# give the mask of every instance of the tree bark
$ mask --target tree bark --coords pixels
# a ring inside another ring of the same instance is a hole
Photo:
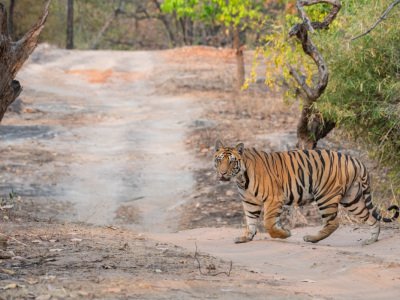
[[[46,21],[48,14],[49,5],[52,0],[47,0],[41,17],[32,27],[20,40],[13,42],[9,34],[9,31],[7,19],[7,12],[3,4],[0,3],[0,75],[0,123],[9,105],[18,97],[22,90],[20,83],[15,78],[17,73],[33,51],[37,45],[38,39]]]
[[[8,21],[9,33],[11,37],[13,36],[14,32],[14,15],[15,1],[17,0],[10,0],[9,9],[9,16]]]
[[[340,0],[298,0],[296,6],[300,16],[303,22],[293,26],[289,33],[289,37],[296,36],[299,41],[302,45],[303,51],[310,56],[318,68],[318,76],[317,81],[313,86],[309,86],[306,82],[306,77],[289,65],[290,73],[300,87],[304,98],[303,108],[297,129],[297,134],[298,142],[297,147],[301,149],[312,149],[316,147],[318,140],[326,136],[335,126],[334,122],[325,122],[319,113],[314,110],[312,106],[315,101],[317,101],[324,91],[328,83],[329,77],[328,67],[324,59],[312,41],[309,33],[319,29],[327,29],[335,18],[341,7]],[[327,3],[332,5],[332,9],[322,22],[312,22],[308,17],[304,10],[304,6],[314,5],[319,3]]]
[[[160,19],[164,26],[168,34],[169,39],[172,47],[175,47],[176,45],[176,40],[173,32],[171,29],[171,24],[166,17],[162,12],[160,3],[156,0],[152,0],[152,2],[157,9],[158,11],[158,19]]]
[[[244,59],[243,46],[241,45],[240,36],[240,29],[236,26],[233,30],[233,47],[235,51],[236,55],[237,72],[236,81],[236,91],[240,91],[242,86],[243,86],[245,79],[245,66]]]
[[[66,49],[73,49],[74,47],[74,29],[73,31],[74,25],[74,1],[72,0],[68,0],[67,3],[67,30],[66,39],[67,37],[66,44]]]

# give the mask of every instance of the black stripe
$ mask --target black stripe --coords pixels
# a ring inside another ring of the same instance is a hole
[[[318,208],[321,210],[321,211],[329,208],[336,208],[338,207],[338,203],[331,203],[325,206],[321,207]]]
[[[296,184],[298,193],[299,194],[298,201],[296,202],[300,203],[302,202],[303,196],[303,187],[298,184]]]
[[[248,175],[247,170],[246,170],[243,175],[244,175],[245,181],[244,189],[247,190],[249,185],[249,179]]]
[[[241,200],[247,204],[254,206],[259,206],[261,205],[251,202],[247,201],[243,199]]]
[[[246,217],[253,219],[258,219],[258,216],[254,216],[250,213],[252,215],[247,215],[246,213]]]
[[[355,199],[352,201],[348,203],[341,203],[343,206],[344,207],[346,208],[351,206],[355,204],[359,201],[362,196],[362,193],[359,191]]]
[[[332,219],[336,218],[337,214],[337,212],[333,213],[327,214],[322,214],[322,218],[324,219],[328,217],[329,217],[331,218],[327,221],[334,220]]]
[[[304,187],[305,183],[304,178],[304,172],[303,168],[299,167],[298,170],[298,179],[299,179],[302,186]]]
[[[320,150],[316,150],[316,152],[318,155],[321,161],[322,167],[325,168],[325,160],[323,158],[322,154]]]
[[[303,151],[303,152],[307,157],[307,164],[309,176],[309,184],[308,182],[309,188],[308,193],[311,194],[312,194],[313,186],[313,170],[308,151]]]
[[[390,218],[382,218],[382,220],[386,223],[387,223],[391,222],[395,220],[399,217],[399,207],[395,205],[390,206],[387,210],[390,211],[394,210],[395,211],[394,215]]]
[[[317,202],[325,196],[327,195],[324,195],[315,199],[317,203],[317,206],[320,207],[323,205],[324,205],[332,199],[337,196],[339,195],[336,194],[332,194],[334,195],[331,195],[324,200],[323,202],[319,203]]]
[[[305,166],[304,160],[303,159],[301,155],[301,152],[297,151],[295,153],[297,154],[298,158],[297,160],[300,160],[303,166]]]

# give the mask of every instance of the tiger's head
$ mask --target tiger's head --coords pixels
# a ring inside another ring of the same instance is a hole
[[[232,178],[239,174],[241,167],[241,163],[242,155],[244,151],[244,144],[240,143],[234,147],[225,147],[221,141],[217,140],[215,147],[214,161],[217,174],[219,180],[224,181],[228,181]]]

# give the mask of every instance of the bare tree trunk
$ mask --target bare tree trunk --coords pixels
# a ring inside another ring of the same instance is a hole
[[[160,3],[156,0],[152,0],[153,5],[154,4],[158,11],[159,12],[158,19],[160,19],[164,26],[168,34],[169,39],[172,46],[172,47],[176,46],[176,40],[174,35],[171,29],[171,25],[167,18],[166,17],[162,12]]]
[[[186,34],[186,23],[184,19],[183,18],[179,18],[178,20],[182,33],[183,41],[184,45],[188,45],[188,42]]]
[[[110,15],[107,19],[105,23],[100,30],[92,44],[90,48],[93,49],[97,49],[102,38],[105,33],[108,29],[112,23],[118,16],[123,10],[124,3],[125,1],[124,0],[120,0],[118,6]]]
[[[72,0],[67,0],[67,35],[66,48],[69,49],[73,49],[74,47],[74,34],[73,30],[74,24],[74,1]]]
[[[335,18],[341,7],[340,0],[298,0],[296,5],[300,16],[303,22],[293,26],[289,33],[289,36],[296,36],[301,43],[304,52],[311,57],[318,68],[318,79],[314,86],[310,86],[306,83],[305,76],[300,74],[291,66],[289,66],[290,72],[300,87],[304,98],[303,108],[297,130],[298,144],[298,148],[303,149],[311,149],[316,147],[318,140],[326,136],[335,126],[335,122],[323,122],[321,115],[313,110],[312,105],[323,93],[328,83],[329,77],[329,71],[324,59],[310,38],[309,33],[317,29],[327,29],[331,23]],[[303,7],[313,5],[320,3],[328,3],[332,5],[332,9],[322,22],[311,22],[305,12]]]
[[[235,49],[236,53],[237,72],[236,85],[236,91],[240,91],[242,86],[243,86],[245,79],[245,66],[244,59],[243,46],[241,45],[240,36],[240,31],[239,27],[235,27],[233,30],[233,48]]]
[[[11,37],[13,36],[14,32],[14,15],[15,1],[17,0],[10,0],[9,9],[9,17],[8,21],[9,33]]]
[[[12,42],[9,32],[7,20],[7,12],[3,4],[0,3],[0,75],[0,123],[9,105],[18,97],[22,90],[20,83],[14,79],[17,73],[33,51],[37,45],[37,41],[47,19],[49,6],[51,0],[47,0],[42,15],[35,25],[19,40],[15,42]]]

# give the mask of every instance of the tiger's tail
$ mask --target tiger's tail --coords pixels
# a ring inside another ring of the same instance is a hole
[[[372,215],[376,220],[386,222],[384,223],[389,223],[394,221],[398,218],[400,214],[399,207],[396,205],[392,205],[386,210],[389,211],[394,211],[392,217],[383,217],[378,210],[379,209],[372,204],[372,199],[370,189],[370,180],[369,175],[364,165],[360,163],[360,173],[362,174],[361,179],[362,187],[363,191],[363,195],[365,202],[366,206],[370,211]]]
[[[399,211],[399,207],[396,205],[392,205],[386,210],[389,211],[394,211],[394,212],[393,216],[388,218],[386,217],[382,217],[380,213],[378,212],[376,208],[374,209],[372,213],[373,217],[380,221],[382,220],[383,222],[388,223],[395,221],[399,216],[400,215]]]

